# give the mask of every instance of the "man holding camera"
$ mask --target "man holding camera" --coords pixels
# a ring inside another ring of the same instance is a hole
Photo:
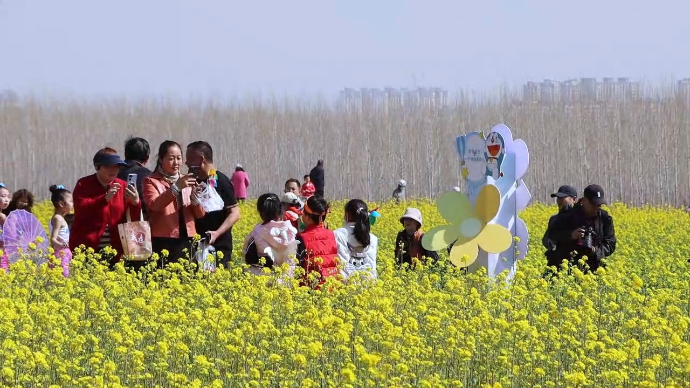
[[[595,272],[600,266],[605,267],[604,259],[615,252],[616,244],[615,230],[612,217],[606,211],[600,208],[606,203],[603,189],[598,185],[591,185],[584,188],[583,197],[574,205],[571,210],[559,213],[547,232],[547,237],[556,244],[556,248],[548,265],[555,265],[559,270],[563,260],[567,260],[572,265],[580,265],[579,261],[586,255],[587,259],[582,272]]]

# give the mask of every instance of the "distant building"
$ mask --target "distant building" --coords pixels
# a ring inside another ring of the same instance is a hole
[[[597,100],[597,82],[595,78],[582,78],[580,82],[581,82],[581,98],[584,100]]]
[[[527,82],[523,87],[523,100],[534,103],[540,101],[541,97],[539,84],[534,82]]]
[[[561,100],[566,103],[571,103],[579,101],[581,97],[580,85],[579,81],[575,79],[564,81],[561,85]]]
[[[567,104],[582,101],[594,101],[617,100],[627,101],[636,100],[641,98],[641,89],[638,82],[632,82],[627,78],[615,78],[607,77],[600,82],[593,78],[572,79],[564,81],[545,80],[539,83],[528,81],[523,87],[523,101],[532,103],[539,102],[557,102],[561,101]]]
[[[546,80],[541,83],[540,88],[540,92],[541,102],[555,102],[560,101],[561,94],[560,87],[560,83],[556,81]]]

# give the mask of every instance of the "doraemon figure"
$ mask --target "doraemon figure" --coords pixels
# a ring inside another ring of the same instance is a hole
[[[503,175],[500,169],[505,153],[505,143],[502,135],[496,132],[490,132],[485,141],[486,145],[486,150],[487,176],[489,176],[496,180]]]

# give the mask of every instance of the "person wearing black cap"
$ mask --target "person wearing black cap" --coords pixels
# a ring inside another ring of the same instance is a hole
[[[547,250],[546,254],[548,262],[549,254],[556,250],[556,243],[548,237],[549,231],[557,217],[560,213],[571,209],[577,200],[577,190],[573,187],[568,185],[564,185],[558,188],[556,193],[551,194],[551,198],[556,198],[556,202],[558,207],[558,213],[550,217],[547,228],[543,237],[542,242],[544,246]]]
[[[600,266],[605,267],[604,259],[613,254],[616,248],[616,240],[613,219],[606,211],[601,208],[606,202],[604,191],[600,185],[589,185],[584,190],[582,198],[568,211],[559,213],[547,233],[549,239],[555,242],[556,248],[549,266],[554,265],[560,269],[562,260],[568,260],[571,264],[580,265],[579,260],[586,256],[586,266],[582,267],[583,272],[595,272]]]

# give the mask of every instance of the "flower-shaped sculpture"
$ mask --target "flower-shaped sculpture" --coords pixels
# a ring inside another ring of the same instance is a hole
[[[466,267],[476,260],[479,248],[490,253],[501,253],[510,247],[512,243],[512,235],[505,227],[497,224],[489,224],[494,218],[499,210],[501,194],[495,185],[485,185],[478,194],[476,204],[473,210],[470,199],[464,194],[454,191],[443,194],[437,201],[437,206],[440,214],[450,224],[433,228],[425,234],[421,243],[426,250],[437,251],[453,245],[450,254],[450,259],[453,264],[459,267]]]

